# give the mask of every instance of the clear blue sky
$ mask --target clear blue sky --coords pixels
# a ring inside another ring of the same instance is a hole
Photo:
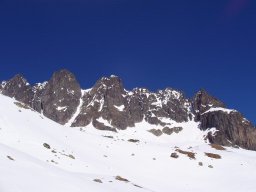
[[[146,87],[152,90],[162,89],[168,86],[183,90],[190,98],[199,88],[204,88],[214,95],[222,100],[231,108],[238,109],[250,120],[256,123],[256,85],[256,0],[170,0],[166,1],[158,0],[10,0],[0,0],[0,80],[7,79],[17,73],[22,73],[32,83],[38,82],[49,79],[52,72],[61,68],[66,68],[75,73],[82,86],[86,88],[91,87],[99,77],[114,74],[118,75],[122,78],[127,89],[135,87]]]

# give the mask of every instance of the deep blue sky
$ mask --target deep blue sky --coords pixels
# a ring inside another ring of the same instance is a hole
[[[190,97],[200,88],[204,88],[214,95],[222,100],[230,107],[240,110],[250,120],[256,123],[256,86],[256,0],[170,0],[166,1],[156,0],[38,0],[0,0],[0,80],[8,79],[16,73],[22,73],[32,83],[50,79],[51,73],[61,68],[66,68],[75,73],[82,86],[86,88],[91,87],[99,77],[114,74],[118,75],[122,78],[127,89],[135,87],[146,87],[152,90],[162,89],[169,86],[182,90]]]

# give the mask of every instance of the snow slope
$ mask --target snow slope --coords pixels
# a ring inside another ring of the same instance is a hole
[[[73,128],[62,126],[31,110],[24,108],[13,99],[0,95],[0,192],[85,192],[147,192],[168,192],[172,191],[181,192],[225,191],[240,192],[254,192],[256,187],[256,152],[241,149],[227,148],[223,150],[218,150],[210,146],[203,138],[206,133],[201,131],[197,128],[198,124],[194,122],[180,123],[171,122],[173,127],[182,126],[183,130],[177,134],[165,135],[158,137],[147,131],[153,128],[157,129],[162,127],[153,126],[144,122],[137,124],[135,128],[130,128],[117,133],[97,130],[90,125],[85,128]],[[171,158],[170,155],[178,149],[188,152],[195,153],[195,159],[191,158],[177,151],[179,158]],[[206,157],[205,152],[220,155],[221,159]],[[198,166],[200,161],[204,166]]]

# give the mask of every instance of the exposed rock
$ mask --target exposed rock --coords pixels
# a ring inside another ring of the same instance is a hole
[[[211,158],[217,159],[221,159],[221,156],[217,154],[209,153],[205,153],[205,155]]]
[[[186,151],[179,149],[174,150],[178,152],[181,154],[187,155],[190,159],[195,159],[195,153],[194,152]]]
[[[96,120],[93,120],[93,123],[92,123],[94,127],[100,130],[104,130],[117,132],[116,131],[116,129],[109,126],[107,126],[104,124]]]
[[[233,146],[237,145],[244,148],[254,150],[256,150],[256,130],[251,123],[250,123],[246,120],[244,118],[240,113],[236,112],[230,113],[230,114],[220,111],[216,111],[214,112],[210,112],[205,114],[201,116],[201,129],[206,130],[206,129],[215,127],[217,130],[214,134],[209,132],[208,136],[207,137],[211,143],[216,144],[227,146]]]
[[[168,127],[164,127],[162,130],[163,133],[169,135],[171,135],[173,133],[173,129]]]
[[[81,90],[80,86],[75,77],[72,73],[66,70],[61,70],[59,71],[54,73],[53,75],[45,87],[45,89],[42,94],[41,98],[42,108],[43,114],[47,117],[61,124],[64,124],[68,122],[68,121],[72,116],[75,112],[79,104],[79,101],[81,97]]]
[[[48,149],[51,149],[50,145],[46,143],[44,143],[43,146]]]
[[[14,98],[19,101],[29,105],[30,106],[31,106],[33,97],[33,93],[32,88],[25,78],[20,74],[16,75],[11,79],[5,83],[5,85],[2,89],[2,94],[10,97]]]
[[[129,139],[128,142],[137,143],[140,141],[136,139]]]
[[[178,133],[182,131],[184,129],[181,127],[174,127],[172,128],[173,132]]]
[[[149,130],[149,132],[156,136],[161,136],[163,134],[161,130],[159,129],[153,129]]]
[[[14,158],[10,157],[12,156],[7,156],[7,157],[9,160],[14,161]]]
[[[256,150],[256,130],[254,126],[247,120],[242,116],[242,114],[234,110],[228,111],[224,109],[225,105],[220,101],[211,96],[204,91],[200,91],[194,99],[193,104],[197,116],[197,120],[201,122],[200,125],[200,129],[205,130],[212,128],[214,128],[217,130],[215,133],[209,132],[206,138],[213,144],[217,144],[227,146],[239,146],[245,148],[245,149]],[[212,109],[216,109],[216,108],[220,110],[209,110]]]
[[[61,124],[71,123],[71,126],[78,127],[83,127],[92,124],[96,129],[103,130],[115,131],[135,126],[135,124],[144,120],[150,124],[163,126],[163,129],[149,131],[159,137],[163,133],[168,135],[182,131],[182,127],[172,127],[172,123],[167,123],[174,121],[179,123],[190,121],[196,121],[200,123],[200,130],[207,130],[215,127],[216,131],[209,132],[206,138],[211,143],[225,146],[242,147],[246,149],[256,150],[256,128],[238,112],[233,110],[227,110],[224,103],[220,101],[203,90],[199,91],[192,100],[187,99],[182,92],[169,88],[155,92],[152,92],[144,88],[136,88],[131,91],[126,91],[120,78],[115,76],[100,78],[90,90],[81,90],[80,86],[75,77],[72,73],[66,70],[61,70],[53,74],[49,81],[31,86],[22,75],[17,75],[8,81],[0,83],[0,93],[14,98],[20,102],[19,106],[24,106],[42,113],[47,117]],[[68,122],[77,110],[78,113],[73,122]],[[103,119],[106,123],[99,120]]]
[[[211,108],[214,107],[220,107],[224,108],[226,107],[225,104],[216,98],[207,93],[206,91],[202,89],[196,94],[193,100],[193,108],[196,114],[201,114],[205,112]]]
[[[178,158],[179,157],[177,153],[171,153],[170,157],[174,158]]]
[[[125,182],[129,182],[129,180],[120,176],[116,176],[115,179],[121,181]]]
[[[94,179],[93,181],[99,183],[103,183],[102,180],[98,179]]]
[[[222,150],[222,151],[227,149],[222,146],[217,144],[210,144],[211,147],[217,150]]]

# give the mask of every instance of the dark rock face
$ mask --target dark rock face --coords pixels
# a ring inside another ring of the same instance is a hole
[[[102,118],[101,121],[105,121],[105,129],[109,130],[109,125],[116,129],[124,129],[135,126],[135,123],[141,122],[143,119],[152,124],[159,125],[167,125],[161,119],[165,118],[172,119],[178,122],[187,121],[189,120],[189,115],[191,113],[191,105],[187,99],[180,92],[170,89],[153,93],[146,89],[137,88],[129,92],[124,89],[121,79],[115,76],[111,76],[110,78],[102,77],[95,85],[92,89],[84,93],[83,98],[83,104],[80,113],[75,120],[72,126],[86,126],[92,122],[96,128],[103,129],[103,124],[99,124],[100,122],[99,118]]]
[[[221,111],[218,111],[214,112],[210,112],[203,115],[202,114],[201,121],[201,129],[205,130],[205,129],[214,127],[218,130],[215,134],[209,133],[207,137],[211,143],[223,145],[228,146],[237,146],[235,145],[242,147],[246,149],[256,150],[256,130],[251,123],[244,118],[239,112],[232,112],[229,114]]]
[[[42,95],[45,90],[45,88],[48,83],[49,82],[43,82],[45,83],[40,84],[42,83],[39,83],[33,86],[32,89],[32,90],[34,94],[32,102],[32,106],[31,107],[35,110],[40,113],[42,112],[42,107],[43,109],[41,98],[42,100]]]
[[[33,93],[32,88],[25,78],[21,75],[19,74],[17,75],[16,75],[11,79],[5,83],[5,85],[2,90],[2,94],[7,96],[15,98],[17,100],[29,105],[31,105],[33,97]]]
[[[213,107],[220,107],[224,108],[226,107],[225,104],[214,97],[210,95],[204,90],[200,90],[195,96],[193,100],[193,104],[194,113],[198,115],[196,117],[198,121],[200,118],[200,114],[203,113]]]
[[[230,111],[226,111],[224,107],[226,106],[223,103],[212,97],[204,91],[203,93],[199,92],[194,99],[193,107],[195,107],[197,118],[197,120],[201,122],[200,127],[203,131],[214,127],[217,131],[214,133],[209,132],[207,137],[211,143],[228,146],[238,146],[242,147],[246,149],[256,150],[256,130],[254,126],[247,120],[242,116],[242,114],[234,110]],[[214,108],[218,110],[208,110]]]
[[[115,76],[101,78],[90,90],[82,90],[74,75],[70,72],[66,70],[61,70],[53,74],[48,82],[31,86],[22,75],[17,75],[8,81],[0,83],[0,93],[13,98],[23,103],[49,118],[61,124],[67,124],[76,127],[80,126],[82,127],[91,124],[96,128],[100,130],[116,131],[119,129],[124,129],[135,126],[135,124],[144,121],[154,125],[160,125],[162,129],[151,130],[152,133],[158,136],[163,134],[170,135],[181,131],[183,127],[173,127],[171,121],[179,122],[195,121],[199,122],[201,130],[216,129],[214,133],[209,132],[207,138],[211,143],[230,146],[239,146],[248,149],[256,150],[256,130],[253,125],[242,116],[239,112],[226,109],[224,103],[213,97],[203,90],[199,91],[192,100],[187,99],[182,92],[169,88],[155,92],[152,92],[144,88],[136,88],[131,91],[125,90],[121,79]]]
[[[80,86],[75,77],[72,73],[66,70],[62,70],[53,74],[53,75],[45,87],[41,94],[39,92],[39,97],[41,97],[41,107],[44,115],[49,118],[61,124],[64,124],[68,122],[68,121],[72,116],[75,112],[80,101],[81,95],[81,90]]]

